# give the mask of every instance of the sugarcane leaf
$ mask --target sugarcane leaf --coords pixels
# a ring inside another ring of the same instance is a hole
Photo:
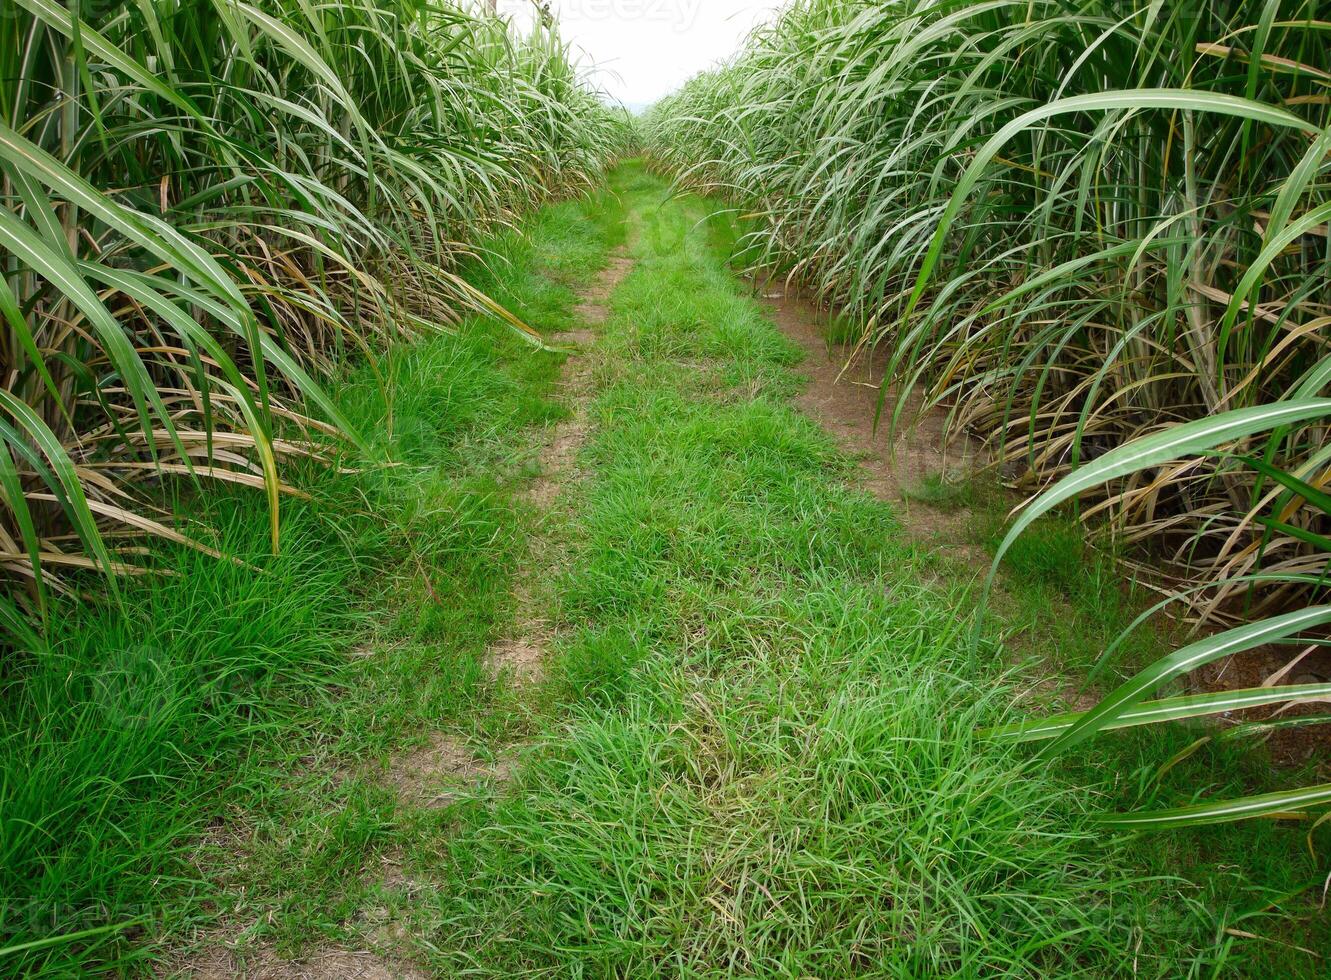
[[[1105,696],[1096,707],[1084,713],[1042,750],[1043,755],[1053,755],[1073,748],[1119,720],[1139,703],[1146,694],[1172,679],[1219,659],[1298,634],[1303,631],[1331,622],[1331,606],[1315,606],[1239,626],[1198,640],[1152,663]]]
[[[1302,788],[1156,811],[1143,811],[1100,815],[1093,818],[1102,825],[1120,830],[1153,830],[1219,824],[1284,813],[1300,813],[1314,807],[1331,803],[1331,784],[1321,784]]]
[[[1313,683],[1309,684],[1251,688],[1180,696],[1140,703],[1120,713],[1101,727],[1107,731],[1197,718],[1227,712],[1244,710],[1305,699],[1331,697],[1331,683]],[[1023,742],[1048,740],[1065,733],[1086,716],[1087,712],[1069,712],[1038,719],[1025,720],[985,730],[981,734],[985,737]]]
[[[1085,464],[1042,493],[1022,510],[997,549],[987,584],[992,582],[1003,556],[1020,534],[1042,515],[1091,488],[1129,474],[1189,455],[1195,455],[1267,430],[1325,417],[1331,413],[1331,399],[1300,399],[1232,411],[1174,426],[1130,441]]]

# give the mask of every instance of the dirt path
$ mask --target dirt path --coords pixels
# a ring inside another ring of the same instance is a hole
[[[633,268],[632,260],[614,255],[573,309],[582,325],[553,339],[571,347],[571,355],[562,370],[559,387],[572,416],[549,429],[537,453],[541,471],[524,495],[540,514],[530,553],[515,576],[516,616],[508,634],[492,645],[485,660],[494,674],[522,688],[541,682],[552,628],[544,613],[544,596],[536,583],[559,558],[560,544],[550,533],[548,518],[567,486],[577,479],[577,457],[590,432],[587,409],[591,396],[592,352],[602,326],[610,314],[608,298]],[[217,944],[168,969],[164,975],[209,980],[243,977],[249,980],[426,980],[430,975],[407,962],[373,951],[320,947],[298,961],[287,961],[265,946],[238,957],[225,936]],[[436,731],[425,746],[394,759],[384,778],[406,805],[440,810],[483,784],[503,785],[511,778],[514,760],[508,751],[487,761],[459,737]],[[410,887],[393,861],[383,869],[386,886]]]
[[[538,585],[561,560],[561,543],[551,533],[549,520],[561,494],[577,477],[577,457],[589,434],[587,407],[591,397],[592,351],[601,326],[609,316],[608,297],[633,268],[631,260],[613,256],[573,310],[583,326],[556,336],[556,342],[571,345],[572,352],[561,373],[559,389],[572,415],[549,430],[537,453],[540,471],[524,495],[539,513],[528,556],[516,572],[514,583],[516,613],[510,630],[490,647],[485,660],[492,674],[522,688],[541,682],[554,630],[546,614],[547,598]],[[475,785],[487,781],[503,784],[511,777],[513,761],[510,753],[486,763],[458,738],[437,733],[426,747],[395,760],[388,777],[403,798],[418,805],[445,807]]]
[[[796,295],[771,289],[761,294],[766,307],[781,331],[805,350],[807,356],[800,369],[812,379],[795,402],[834,435],[850,451],[861,456],[867,487],[883,500],[899,500],[908,489],[931,475],[965,474],[976,463],[977,449],[963,438],[946,448],[944,411],[936,409],[925,413],[911,424],[902,426],[889,442],[887,419],[875,433],[873,422],[880,391],[881,367],[865,354],[856,355],[849,368],[844,367],[854,351],[841,345],[829,348],[821,326],[827,318],[809,302]],[[922,399],[917,393],[909,401],[907,422],[918,415]],[[896,391],[889,391],[889,399],[896,397]],[[883,412],[890,411],[890,400]]]
[[[859,459],[865,488],[880,499],[899,505],[904,530],[982,571],[988,569],[988,555],[968,539],[969,514],[964,508],[945,511],[909,498],[909,491],[932,476],[961,480],[976,469],[982,456],[979,445],[964,435],[948,441],[945,410],[937,408],[921,413],[922,393],[912,394],[903,423],[893,434],[885,419],[875,432],[874,420],[884,368],[870,355],[846,345],[830,345],[825,337],[826,315],[801,296],[770,284],[759,296],[780,331],[804,350],[807,356],[799,369],[811,379],[794,402],[835,437],[844,449]],[[890,389],[884,413],[889,412],[896,393]]]
[[[573,345],[573,352],[562,373],[560,388],[573,416],[555,425],[538,456],[541,472],[525,496],[543,514],[543,531],[533,537],[529,558],[518,571],[514,588],[518,611],[511,634],[493,645],[487,659],[495,674],[505,674],[521,685],[540,681],[550,641],[551,626],[544,614],[545,604],[537,586],[538,579],[548,578],[548,570],[559,564],[560,543],[549,534],[547,518],[567,485],[577,479],[577,458],[590,430],[586,411],[591,398],[592,350],[601,327],[609,316],[608,298],[632,269],[632,260],[614,255],[573,310],[584,326],[558,336],[558,342]]]
[[[299,962],[287,961],[266,949],[247,955],[243,964],[227,949],[215,949],[191,961],[168,976],[189,977],[199,980],[231,980],[239,977],[248,980],[428,980],[430,975],[405,963],[389,960],[371,951],[324,950],[313,953]]]
[[[564,486],[573,475],[576,456],[586,439],[588,428],[586,409],[590,397],[591,351],[602,325],[611,313],[607,304],[611,294],[633,268],[632,260],[614,255],[573,310],[584,326],[557,336],[557,342],[572,346],[575,352],[564,367],[560,387],[573,414],[571,418],[556,425],[539,455],[541,473],[528,494],[530,501],[543,511],[548,511]]]

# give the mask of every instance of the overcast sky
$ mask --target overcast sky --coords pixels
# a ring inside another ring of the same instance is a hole
[[[770,17],[785,1],[781,0],[550,0],[551,9],[559,20],[564,39],[583,52],[584,63],[597,66],[592,79],[614,97],[635,108],[654,102],[700,71],[731,54],[754,26]],[[498,0],[499,10],[524,26],[532,23],[532,0]]]

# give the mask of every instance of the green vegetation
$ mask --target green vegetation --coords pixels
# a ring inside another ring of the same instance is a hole
[[[949,405],[953,424],[985,440],[997,458],[1029,472],[1027,487],[1041,486],[1137,435],[1229,410],[1319,394],[1326,382],[1328,154],[1328,30],[1313,0],[1203,0],[1130,6],[1094,0],[906,1],[798,0],[726,67],[696,79],[654,109],[645,128],[653,157],[690,185],[720,190],[755,220],[744,243],[747,261],[794,277],[862,324],[862,338],[888,351],[888,379],[904,383],[885,416],[898,423],[912,384],[923,383],[929,403]],[[1248,437],[1227,436],[1224,455],[1179,461],[1089,490],[1105,500],[1085,513],[1106,515],[1123,537],[1143,542],[1180,577],[1215,586],[1185,599],[1202,610],[1242,589],[1228,580],[1259,563],[1275,572],[1317,575],[1327,560],[1325,514],[1313,501],[1286,494],[1238,457],[1253,456],[1318,486],[1325,470],[1324,413]],[[1289,601],[1289,583],[1258,589],[1257,600]]]
[[[1189,672],[1266,644],[1321,654],[1331,617],[1322,600],[1331,535],[1325,438],[1330,68],[1313,0],[1213,0],[1121,10],[1101,0],[798,0],[728,65],[697,78],[645,122],[650,159],[610,166],[635,135],[581,80],[549,17],[529,38],[453,0],[147,0],[136,5],[17,0],[0,20],[0,567],[0,972],[22,976],[161,975],[232,955],[261,972],[292,956],[454,977],[1321,976],[1331,949],[1325,858],[1331,790],[1317,764],[1273,766],[1267,735],[1325,721],[1331,681],[1197,691]],[[913,389],[987,444],[1024,504],[983,480],[926,479],[896,502],[873,497],[854,459],[797,406],[800,358],[734,269],[806,285],[837,310],[827,340],[864,344],[885,360],[882,419],[904,426]],[[1163,596],[1124,578],[1125,557],[1173,572]],[[1149,622],[1175,605],[1210,633]],[[912,509],[941,518],[920,534]]]
[[[1276,676],[1255,687],[1182,695],[1147,702],[1147,697],[1194,669],[1271,644],[1299,643],[1314,651],[1321,643],[1317,631],[1331,620],[1331,606],[1304,606],[1282,614],[1252,621],[1196,640],[1152,662],[1119,685],[1090,710],[1001,728],[999,734],[1024,740],[1053,739],[1040,751],[1044,758],[1069,750],[1105,731],[1118,728],[1161,724],[1278,705],[1301,706],[1331,698],[1331,683],[1279,684]],[[1173,460],[1183,454],[1207,451],[1222,441],[1316,416],[1331,408],[1331,400],[1296,399],[1282,404],[1228,412],[1133,440],[1075,471],[1027,505],[996,550],[995,569],[1026,529],[1043,514],[1076,497],[1085,487]],[[1259,817],[1316,819],[1309,834],[1309,849],[1326,803],[1331,802],[1331,784],[1322,783],[1232,799],[1211,799],[1154,812],[1118,814],[1103,821],[1122,828],[1154,828],[1214,824]],[[1218,737],[1235,739],[1263,735],[1280,728],[1319,725],[1329,720],[1323,713],[1244,721],[1217,736],[1203,735],[1181,757]],[[1266,467],[1278,482],[1320,507],[1319,493],[1291,476]]]
[[[1273,778],[1261,757],[1229,742],[1210,744],[1161,772],[1192,734],[1112,734],[1070,757],[1032,767],[1026,747],[984,734],[1015,719],[1013,705],[1033,677],[987,634],[972,643],[975,576],[940,574],[940,559],[904,531],[890,507],[857,489],[855,465],[791,405],[799,356],[726,270],[730,229],[705,219],[713,203],[667,196],[665,184],[628,165],[597,198],[546,208],[523,236],[508,233],[487,246],[493,274],[474,269],[476,284],[531,322],[571,329],[573,296],[627,233],[637,266],[616,292],[591,360],[590,431],[579,478],[544,516],[532,513],[518,492],[534,472],[532,435],[568,413],[547,399],[562,355],[532,350],[503,326],[473,318],[456,335],[406,343],[329,385],[342,409],[364,421],[369,464],[347,475],[309,463],[297,482],[311,497],[288,505],[289,546],[273,557],[261,498],[243,490],[190,497],[181,506],[262,573],[162,543],[152,550],[179,573],[126,581],[132,614],[68,600],[22,689],[33,704],[7,712],[3,786],[26,788],[6,804],[6,942],[53,942],[5,957],[25,974],[58,976],[113,963],[135,973],[179,947],[233,945],[243,958],[356,949],[443,975],[990,975],[1317,975],[1316,959],[1294,947],[1331,948],[1313,893],[1321,877],[1300,833],[1262,821],[1131,839],[1107,836],[1094,819],[1104,806],[1162,808],[1188,801],[1203,772],[1219,792],[1265,790]],[[514,569],[526,566],[553,633],[542,682],[522,688],[486,668],[486,649],[514,623]],[[1076,536],[1042,521],[1048,544],[1006,583],[1024,609],[1051,599],[1091,606]],[[404,759],[443,736],[465,746],[479,766],[441,803],[395,786]],[[558,562],[532,568],[541,535],[561,543]]]
[[[1316,975],[1316,960],[1280,942],[1328,948],[1311,891],[1321,880],[1300,833],[1261,823],[1132,840],[1107,837],[1092,818],[1106,803],[1149,805],[1187,799],[1198,774],[1218,765],[1233,785],[1270,780],[1261,758],[1214,745],[1158,780],[1156,771],[1192,736],[1112,737],[1076,760],[1030,769],[1024,751],[979,736],[979,729],[1012,714],[1012,700],[1029,682],[994,642],[970,643],[971,576],[936,579],[937,557],[909,540],[888,506],[855,489],[855,468],[786,400],[795,389],[790,348],[723,268],[725,232],[700,221],[716,205],[664,195],[664,186],[627,167],[615,179],[635,225],[636,270],[617,292],[601,350],[587,478],[568,507],[568,539],[578,543],[552,597],[561,630],[548,686],[553,714],[509,792],[461,811],[411,855],[410,888],[385,900],[413,938],[409,948],[440,975],[806,976],[919,975]],[[1054,590],[1082,589],[1080,537],[1050,534],[1057,556],[1010,585],[1028,606]],[[1264,937],[1239,942],[1228,928]]]
[[[0,18],[0,256],[0,361],[5,367],[0,395],[0,629],[27,639],[29,619],[42,623],[50,597],[88,588],[78,571],[133,572],[143,531],[179,541],[154,505],[159,479],[249,485],[267,494],[272,551],[280,550],[283,469],[311,455],[328,458],[330,437],[363,449],[364,434],[320,385],[349,355],[373,358],[388,344],[444,332],[475,311],[490,312],[536,343],[534,334],[457,273],[457,261],[485,234],[536,203],[593,186],[623,138],[626,125],[579,82],[562,44],[550,28],[517,40],[502,21],[477,16],[446,0],[346,0],[315,6],[294,0],[100,3],[15,0]]]
[[[359,422],[367,450],[355,473],[335,474],[309,463],[292,476],[308,496],[283,505],[283,551],[271,554],[263,498],[245,489],[186,495],[175,503],[178,521],[245,566],[168,544],[152,545],[144,562],[171,572],[123,582],[120,604],[54,599],[44,644],[6,667],[0,747],[0,951],[27,941],[53,944],[26,954],[0,952],[0,972],[59,978],[131,961],[226,912],[217,890],[231,882],[238,849],[254,864],[265,898],[283,891],[290,928],[306,936],[327,925],[318,918],[362,866],[391,844],[395,829],[392,796],[367,767],[435,726],[463,724],[505,694],[481,667],[485,648],[511,613],[511,572],[525,557],[528,519],[513,494],[531,463],[526,427],[546,424],[564,411],[547,398],[561,356],[537,352],[497,324],[471,317],[455,333],[393,346],[376,364],[349,369],[329,387],[340,409]],[[571,291],[594,271],[607,247],[604,230],[576,204],[547,208],[522,237],[512,232],[486,244],[493,272],[470,269],[471,281],[533,323],[570,326]],[[72,936],[92,928],[102,932],[82,942]],[[293,855],[311,864],[293,870]]]
[[[653,111],[647,134],[657,160],[687,184],[724,190],[754,221],[743,243],[745,261],[798,279],[863,324],[861,341],[887,349],[884,394],[896,383],[888,418],[899,425],[915,388],[923,385],[926,405],[948,405],[951,424],[985,440],[998,463],[1020,464],[1029,489],[1058,481],[1018,518],[998,553],[1008,553],[1029,521],[1060,504],[1098,498],[1082,515],[1106,517],[1120,540],[1142,544],[1171,572],[1172,602],[1203,622],[1236,615],[1250,622],[1160,657],[1070,726],[1044,753],[1063,751],[1142,710],[1139,722],[1313,704],[1331,694],[1327,683],[1216,692],[1141,709],[1142,698],[1200,666],[1270,643],[1323,647],[1331,608],[1320,606],[1331,549],[1326,436],[1331,400],[1319,398],[1331,375],[1324,349],[1331,273],[1327,27],[1308,0],[1147,4],[1132,12],[1101,0],[974,2],[807,0],[795,3],[728,66],[696,79]],[[1317,815],[1331,799],[1331,783],[1256,799],[1201,803],[1185,811],[1130,819],[1208,822],[1271,814]],[[1281,724],[1320,725],[1327,716],[1303,708]]]

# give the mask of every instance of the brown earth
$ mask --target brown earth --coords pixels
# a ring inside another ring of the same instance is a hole
[[[579,303],[573,309],[574,315],[589,324],[598,326],[606,321],[610,314],[608,302],[614,291],[633,269],[634,263],[632,259],[614,254],[596,281],[585,290]],[[583,331],[574,331],[561,336],[579,343],[587,342],[578,339],[578,334],[589,334],[589,339],[594,337],[594,333]]]
[[[874,419],[882,390],[883,358],[847,345],[830,345],[825,337],[826,313],[798,294],[769,287],[758,295],[781,332],[805,351],[806,357],[800,368],[810,381],[796,399],[797,406],[831,433],[845,450],[859,459],[865,488],[880,499],[900,505],[904,530],[980,573],[988,570],[989,555],[967,539],[967,510],[946,511],[907,497],[908,491],[933,475],[960,481],[974,472],[982,460],[980,446],[963,433],[948,440],[946,411],[940,408],[925,410],[922,391],[911,392],[901,424],[894,431],[886,420],[898,391],[889,387],[884,402],[884,422],[875,428]]]
[[[232,980],[237,977],[246,980],[364,980],[428,980],[430,975],[408,964],[389,960],[373,952],[361,951],[322,950],[314,952],[298,961],[283,960],[270,950],[262,948],[241,956],[225,949],[215,949],[186,963],[172,976],[194,980]]]
[[[577,479],[576,460],[591,430],[586,411],[590,398],[591,365],[587,353],[610,314],[608,299],[632,269],[634,263],[628,258],[613,256],[594,282],[585,291],[573,313],[587,326],[558,335],[557,342],[570,342],[575,346],[558,383],[572,411],[572,417],[556,425],[537,455],[541,473],[525,496],[539,512],[548,513],[567,485]],[[487,654],[491,670],[523,685],[540,681],[547,650],[549,627],[541,616],[533,587],[533,578],[557,564],[558,543],[538,534],[532,540],[532,551],[514,587],[519,609],[512,634],[496,643]]]
[[[844,446],[861,458],[868,488],[881,499],[898,500],[906,489],[933,475],[961,477],[970,473],[978,461],[978,448],[963,435],[947,446],[946,414],[941,408],[922,412],[923,398],[919,390],[911,393],[902,425],[889,437],[888,413],[899,392],[890,388],[885,399],[884,420],[875,432],[874,418],[881,392],[882,365],[870,354],[840,345],[829,345],[824,336],[825,315],[805,299],[793,294],[769,292],[762,295],[766,307],[781,331],[805,350],[807,357],[801,368],[812,380],[797,399],[797,405],[835,435]]]
[[[801,368],[811,381],[797,399],[798,406],[832,433],[846,449],[860,458],[866,487],[882,500],[905,503],[901,514],[904,531],[946,552],[981,573],[987,573],[991,557],[985,549],[966,540],[967,511],[945,512],[906,498],[906,491],[932,475],[964,477],[981,465],[984,457],[978,444],[963,434],[948,440],[946,412],[940,409],[921,412],[922,396],[917,390],[908,400],[903,424],[889,441],[886,422],[875,431],[874,422],[884,372],[881,359],[847,345],[828,344],[824,331],[829,317],[802,296],[769,288],[760,297],[781,331],[807,353]],[[1296,650],[1283,647],[1264,647],[1202,667],[1188,678],[1188,688],[1193,694],[1242,689],[1278,683],[1313,683],[1331,681],[1331,649]],[[1267,744],[1274,760],[1283,765],[1314,763],[1323,778],[1331,779],[1331,760],[1326,752],[1328,734],[1315,728],[1291,728],[1270,733]],[[1099,702],[1096,693],[1068,683],[1067,678],[1045,678],[1027,692],[1032,702],[1067,710],[1087,710]],[[1274,715],[1269,708],[1217,715],[1221,727],[1257,720],[1328,713],[1326,703],[1307,703]],[[1164,626],[1177,646],[1192,640],[1182,629]],[[1009,638],[1009,644],[1022,650],[1029,639],[1019,633]],[[889,388],[883,414],[889,412],[898,392]],[[1000,585],[993,598],[998,608],[1004,604]]]
[[[448,805],[469,787],[487,779],[503,783],[509,776],[509,766],[503,762],[484,763],[460,740],[436,733],[427,745],[416,751],[402,755],[394,759],[386,778],[402,799],[425,807],[442,807]]]
[[[1189,692],[1204,693],[1288,684],[1324,683],[1331,680],[1331,651],[1321,647],[1301,648],[1267,646],[1229,657],[1198,669],[1189,679]],[[1272,731],[1267,737],[1267,746],[1274,760],[1283,765],[1313,764],[1319,780],[1331,780],[1331,754],[1327,751],[1331,736],[1326,727],[1313,725]],[[1266,708],[1237,712],[1226,712],[1216,717],[1223,727],[1248,722],[1325,715],[1331,711],[1326,699],[1287,705],[1283,710]]]

